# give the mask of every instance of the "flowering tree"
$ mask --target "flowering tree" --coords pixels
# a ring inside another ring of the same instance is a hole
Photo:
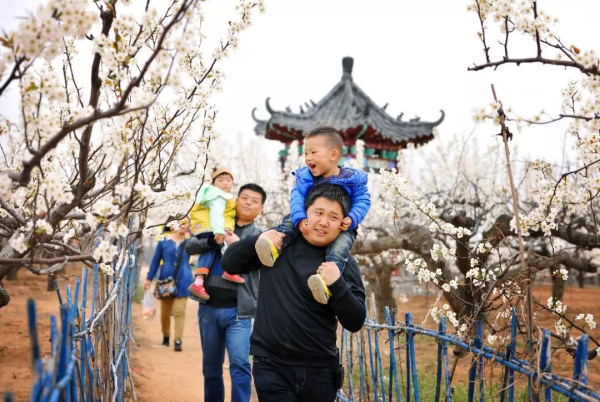
[[[428,241],[401,242],[402,247],[415,252],[406,259],[407,269],[417,275],[420,281],[432,281],[445,294],[448,305],[432,307],[431,314],[435,320],[445,315],[462,336],[468,335],[476,320],[486,317],[488,344],[500,342],[511,308],[519,313],[529,341],[536,337],[536,317],[541,310],[555,315],[553,335],[564,342],[567,350],[573,352],[570,330],[584,332],[597,326],[591,313],[568,317],[558,289],[548,301],[535,300],[530,290],[535,277],[549,270],[556,283],[567,278],[569,269],[597,273],[597,266],[593,258],[600,247],[597,215],[600,177],[598,168],[600,79],[599,60],[593,50],[583,51],[574,46],[566,46],[553,30],[558,20],[539,10],[537,1],[473,1],[467,7],[479,17],[482,29],[478,34],[484,49],[485,63],[475,65],[469,69],[475,71],[511,64],[518,65],[532,63],[570,68],[583,74],[577,81],[568,82],[562,94],[561,112],[554,116],[544,113],[528,118],[520,116],[491,95],[490,107],[475,109],[473,117],[476,122],[493,121],[502,139],[497,148],[488,150],[476,159],[494,163],[473,165],[476,169],[468,169],[468,153],[461,152],[452,165],[443,153],[437,164],[450,167],[454,180],[444,175],[420,182],[418,187],[410,183],[396,172],[386,172],[383,177],[384,184],[396,205],[396,221],[405,214],[411,218],[400,226],[400,234],[415,224],[414,212],[427,223],[430,236],[422,235]],[[510,155],[510,140],[530,125],[551,123],[570,118],[568,132],[576,149],[576,156],[563,165],[554,165],[540,159],[516,165]],[[532,44],[532,57],[511,58],[508,45],[518,41]],[[600,354],[600,342],[591,335],[595,347],[587,355],[592,358]],[[458,276],[451,275],[451,264],[458,268]],[[491,19],[497,24],[497,30],[487,27]],[[501,44],[492,48],[491,42]]]
[[[555,117],[542,114],[528,118],[521,117],[495,99],[488,107],[475,109],[472,116],[476,123],[491,121],[497,126],[491,134],[501,134],[494,146],[482,147],[472,138],[438,138],[422,148],[404,150],[399,165],[400,174],[395,171],[369,176],[373,205],[361,229],[353,252],[361,262],[365,276],[376,290],[375,294],[379,307],[394,304],[388,276],[394,265],[390,250],[398,249],[405,252],[407,269],[422,283],[429,282],[437,286],[445,300],[434,305],[430,313],[435,321],[445,316],[461,336],[469,336],[474,323],[483,317],[487,320],[486,337],[489,344],[498,345],[505,337],[506,322],[513,308],[518,312],[529,339],[535,336],[537,318],[543,310],[555,315],[554,336],[564,341],[567,349],[571,352],[570,330],[585,331],[597,327],[592,314],[567,317],[561,287],[571,271],[597,272],[598,232],[597,218],[598,172],[598,121],[597,116],[598,62],[592,51],[582,52],[576,48],[563,46],[547,27],[556,20],[537,10],[537,2],[507,1],[474,1],[468,8],[479,16],[484,31],[479,34],[485,49],[486,64],[471,67],[477,70],[508,64],[538,63],[570,67],[585,74],[580,81],[568,83],[563,93],[562,113]],[[568,130],[579,152],[562,165],[552,165],[542,160],[524,161],[515,158],[514,144],[508,142],[513,135],[533,124],[544,124],[568,118],[573,119]],[[502,61],[490,61],[493,54],[488,45],[490,34],[485,27],[489,17],[498,22],[500,38],[503,44],[509,35],[520,36],[510,41],[533,39],[534,49],[545,46],[564,55],[551,61],[538,55],[528,59],[509,59],[507,45],[500,46]],[[551,276],[555,287],[551,300],[535,300],[529,291],[531,283],[541,276]],[[284,174],[281,184],[280,216],[286,213],[290,178]],[[599,353],[593,348],[588,356],[593,357]],[[592,336],[591,340],[599,347],[598,340]],[[290,155],[287,162],[298,160]],[[420,171],[414,167],[428,166]]]
[[[54,272],[66,262],[99,263],[101,271],[110,274],[122,242],[140,237],[153,208],[174,216],[183,216],[190,207],[198,183],[203,180],[210,144],[217,136],[212,127],[218,111],[209,101],[224,77],[218,65],[239,42],[239,34],[250,25],[253,9],[263,10],[263,2],[241,0],[237,6],[238,18],[229,22],[226,36],[208,56],[202,49],[203,2],[198,0],[177,0],[157,2],[66,0],[47,0],[14,31],[0,38],[0,96],[18,88],[20,99],[18,121],[11,121],[5,116],[0,116],[0,208],[0,308],[8,303],[9,297],[1,282],[13,269],[24,267],[38,274]],[[88,48],[94,56],[91,60],[86,55]]]

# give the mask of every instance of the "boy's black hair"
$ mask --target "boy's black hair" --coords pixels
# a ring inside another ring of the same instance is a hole
[[[330,126],[322,126],[314,129],[308,132],[305,136],[305,140],[312,137],[323,136],[326,140],[332,149],[337,149],[341,157],[343,150],[343,138],[336,129]]]
[[[348,215],[351,205],[351,200],[349,195],[343,187],[337,184],[323,183],[314,186],[309,192],[305,200],[305,209],[307,210],[318,198],[322,197],[340,203],[344,217]]]
[[[261,204],[264,205],[267,197],[267,195],[264,189],[260,186],[254,183],[248,183],[242,186],[241,186],[238,192],[238,197],[241,195],[242,191],[246,190],[250,190],[258,193],[261,194]]]

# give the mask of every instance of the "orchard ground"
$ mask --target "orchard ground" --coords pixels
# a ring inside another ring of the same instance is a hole
[[[172,348],[155,347],[161,340],[159,317],[149,320],[143,320],[141,304],[134,302],[134,336],[137,344],[132,349],[131,368],[133,372],[138,400],[142,402],[149,401],[174,400],[186,402],[200,400],[203,393],[203,384],[201,368],[201,355],[197,317],[197,304],[190,301],[187,307],[185,328],[182,353],[175,353]],[[30,344],[27,326],[26,304],[28,297],[34,297],[37,304],[39,332],[43,356],[49,356],[49,317],[58,313],[59,305],[56,292],[46,292],[46,278],[36,276],[25,270],[20,270],[18,280],[4,283],[11,294],[11,303],[0,311],[0,327],[3,331],[0,346],[0,391],[13,390],[16,401],[27,401],[32,383]],[[593,314],[598,321],[600,317],[600,288],[590,288],[582,289],[571,287],[566,289],[564,301],[568,306],[568,313],[570,318],[579,313]],[[436,362],[436,352],[435,341],[422,337],[417,339],[416,345],[418,369],[420,373],[435,372]],[[412,312],[417,323],[421,322],[435,297],[411,296],[406,304],[398,301],[398,317],[403,317],[405,312]],[[572,359],[564,350],[556,350],[553,356],[552,366],[555,373],[572,377]],[[467,384],[468,359],[460,359],[454,384],[457,389]],[[600,359],[590,360],[589,381],[596,389],[600,388]],[[544,303],[550,294],[550,287],[535,287],[535,296]],[[80,274],[80,269],[66,271],[71,280],[58,279],[62,290],[67,283],[74,284],[74,278]],[[229,400],[229,380],[227,360],[224,370],[227,393],[225,400]],[[496,364],[493,369],[492,382],[499,382],[501,370]],[[541,315],[544,325],[553,326],[547,315]],[[382,349],[384,360],[390,357],[384,343]],[[600,327],[590,333],[600,339]],[[429,318],[427,326],[433,328],[434,324]],[[572,336],[579,336],[574,332]]]

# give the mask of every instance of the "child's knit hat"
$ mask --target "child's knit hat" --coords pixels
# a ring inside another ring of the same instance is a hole
[[[234,177],[232,173],[229,168],[222,166],[217,166],[215,167],[214,167],[212,172],[211,175],[211,180],[215,180],[219,175],[224,174],[229,174],[232,178],[233,179]]]

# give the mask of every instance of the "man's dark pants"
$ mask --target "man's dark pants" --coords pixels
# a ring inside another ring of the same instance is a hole
[[[335,368],[287,366],[265,358],[254,356],[252,372],[255,386],[258,397],[261,402],[335,402],[337,391],[335,385]]]

